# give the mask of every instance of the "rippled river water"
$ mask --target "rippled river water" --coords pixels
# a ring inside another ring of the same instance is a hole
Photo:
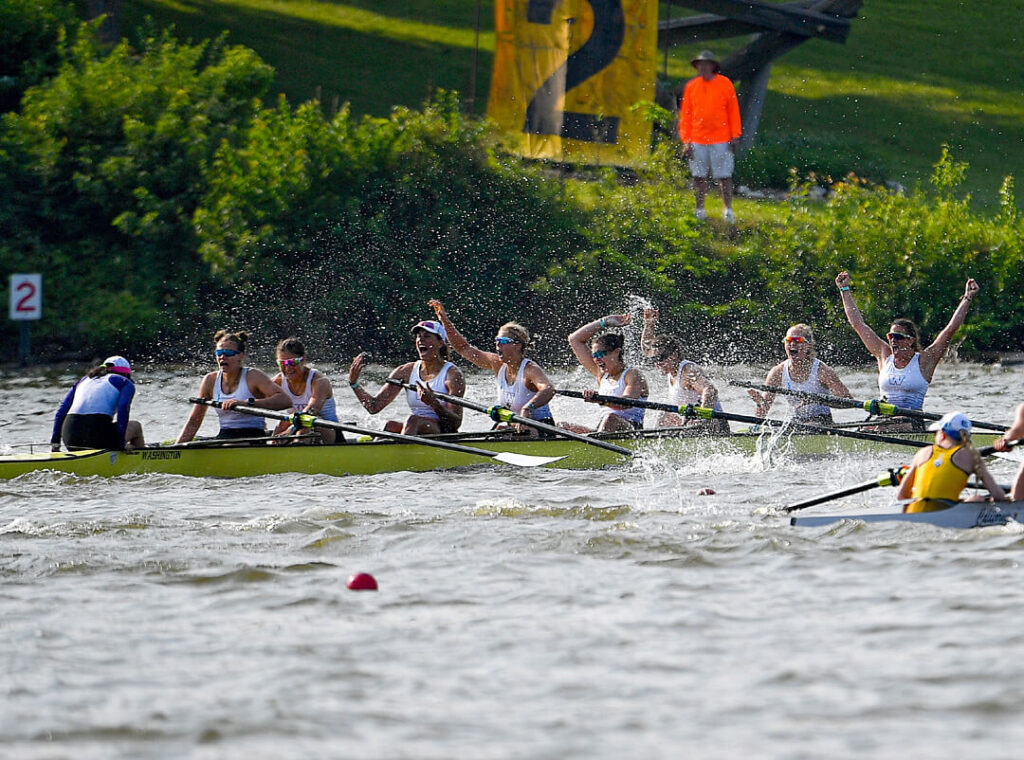
[[[909,458],[909,453],[760,460],[713,450],[673,462],[651,457],[600,472],[487,466],[467,471],[358,477],[284,476],[229,480],[150,476],[103,480],[39,474],[0,484],[0,756],[14,758],[706,758],[1021,757],[1024,692],[1024,535],[1019,526],[958,531],[897,523],[795,529],[771,508],[859,482]],[[928,399],[931,411],[962,410],[1005,422],[1023,396],[1019,370],[963,364],[941,366]],[[75,376],[25,372],[1,378],[0,444],[47,440],[53,410]],[[175,370],[142,368],[134,411],[151,441],[173,438],[183,422],[199,376]],[[880,489],[812,511],[852,511],[885,503],[893,489]],[[342,419],[370,423],[335,372]],[[372,572],[381,586],[377,593],[347,591],[346,580],[356,571]],[[594,408],[559,399],[554,411],[560,419],[594,419]],[[857,397],[873,398],[872,374],[843,371]],[[749,415],[753,407],[739,388],[725,388],[724,408]],[[713,368],[717,378],[763,378],[764,367]],[[493,380],[470,374],[470,396],[489,400]],[[555,372],[561,385],[584,387],[582,375]],[[997,461],[996,478],[1007,483],[1015,465]],[[367,373],[372,388],[384,375]]]

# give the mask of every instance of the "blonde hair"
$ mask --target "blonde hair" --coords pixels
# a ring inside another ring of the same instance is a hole
[[[813,345],[815,341],[813,329],[811,325],[804,323],[795,323],[786,331],[788,333],[794,330],[799,330],[804,333],[809,343]]]
[[[971,435],[969,431],[964,430],[960,432],[960,440],[964,448],[968,450],[972,457],[974,465],[974,471],[976,475],[982,465],[981,456],[973,442]]]
[[[504,332],[521,344],[524,351],[534,348],[534,342],[527,328],[517,322],[511,321],[502,325],[499,329],[499,333]]]
[[[795,323],[787,331],[787,337],[793,330],[798,330],[804,335],[809,347],[808,355],[810,359],[816,358],[816,344],[813,329],[808,323]]]

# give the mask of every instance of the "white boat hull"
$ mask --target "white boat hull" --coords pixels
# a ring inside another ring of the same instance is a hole
[[[906,513],[901,512],[802,516],[791,517],[790,525],[805,527],[814,527],[831,525],[843,521],[881,522],[894,521],[934,525],[940,527],[958,529],[1004,525],[1012,521],[1024,524],[1024,502],[1003,502],[998,504],[987,502],[959,502],[946,509],[928,512]]]

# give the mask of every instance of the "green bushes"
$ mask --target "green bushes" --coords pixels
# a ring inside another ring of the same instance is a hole
[[[759,134],[756,142],[737,164],[734,179],[737,186],[744,185],[755,188],[787,188],[793,178],[820,177],[826,185],[851,173],[872,183],[883,183],[891,174],[867,146],[823,134],[816,134],[804,131],[799,134],[773,134],[769,132]]]
[[[44,81],[55,73],[60,59],[60,46],[65,40],[66,31],[77,26],[73,4],[55,0],[0,0],[0,113],[15,110],[27,89]]]
[[[199,294],[208,277],[198,266],[192,216],[204,191],[203,170],[220,146],[238,140],[259,108],[259,96],[273,72],[250,51],[213,42],[195,46],[179,44],[168,35],[147,38],[137,50],[123,43],[106,54],[84,33],[67,52],[55,77],[25,93],[20,113],[4,114],[0,147],[0,263],[7,272],[29,265],[44,274],[45,310],[37,335],[52,351],[100,351],[105,347],[151,346],[175,324],[196,320]]]
[[[439,92],[420,112],[398,107],[386,118],[354,117],[346,108],[327,118],[318,104],[261,103],[273,72],[250,51],[218,41],[190,46],[161,33],[104,52],[82,33],[63,52],[56,75],[26,92],[19,112],[4,114],[0,139],[0,267],[44,272],[46,300],[36,342],[48,356],[119,351],[168,359],[203,347],[215,326],[245,326],[268,348],[286,333],[300,333],[320,357],[337,360],[363,348],[387,357],[409,354],[408,325],[429,315],[427,298],[441,297],[469,336],[478,340],[509,319],[522,319],[562,354],[567,331],[597,314],[622,309],[632,294],[657,304],[667,327],[688,336],[695,358],[775,358],[780,334],[791,322],[808,321],[818,329],[830,358],[864,359],[864,353],[841,313],[833,279],[839,269],[850,269],[866,319],[881,331],[895,315],[914,317],[930,337],[946,322],[969,275],[983,285],[962,336],[971,351],[1021,347],[1024,298],[1015,286],[1022,278],[1021,223],[1009,178],[1002,186],[1002,210],[993,218],[980,217],[959,194],[965,167],[944,154],[936,165],[932,190],[900,194],[852,177],[834,185],[827,201],[810,201],[807,185],[796,184],[789,202],[759,208],[760,221],[729,228],[694,223],[691,196],[672,141],[659,142],[649,163],[627,182],[609,169],[568,178],[510,156],[488,124],[464,117],[455,94]],[[4,323],[5,355],[18,345],[13,325]],[[837,175],[850,158],[827,170]]]
[[[834,186],[832,197],[822,205],[807,201],[806,187],[798,187],[778,224],[761,226],[755,238],[767,261],[762,282],[773,314],[789,309],[793,319],[834,326],[846,323],[832,281],[838,270],[849,270],[856,285],[856,300],[868,323],[881,332],[893,318],[904,316],[916,321],[929,341],[948,322],[968,277],[977,279],[982,289],[957,340],[970,352],[1015,349],[1024,346],[1022,299],[1018,287],[1024,264],[1024,248],[1010,178],[1004,183],[1002,212],[993,220],[970,211],[969,198],[957,196],[967,166],[954,162],[945,149],[932,174],[933,194],[918,190],[905,194],[869,185],[853,177]],[[848,360],[864,359],[864,351],[852,330],[844,328],[830,335],[840,356]]]

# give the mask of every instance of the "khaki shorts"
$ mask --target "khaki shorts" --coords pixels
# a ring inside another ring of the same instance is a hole
[[[710,176],[714,179],[730,178],[734,170],[734,155],[729,143],[719,143],[715,144],[693,144],[693,149],[689,162],[691,176],[703,178]]]

